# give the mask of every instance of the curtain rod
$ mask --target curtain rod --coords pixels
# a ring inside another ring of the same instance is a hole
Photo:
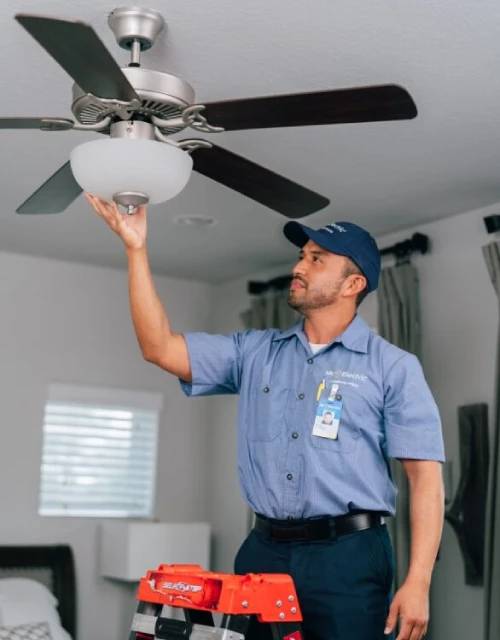
[[[427,235],[416,233],[410,238],[399,242],[389,247],[384,248],[380,252],[382,256],[393,254],[399,258],[405,257],[410,255],[414,252],[419,252],[425,255],[429,250],[430,243]],[[266,282],[254,281],[249,281],[247,287],[248,294],[257,295],[269,289],[282,290],[288,287],[292,276],[290,275],[282,275],[274,278]]]
[[[397,243],[390,247],[385,248],[380,251],[382,256],[390,254],[393,254],[397,257],[405,257],[414,252],[419,252],[423,254],[427,253],[430,245],[428,236],[416,232],[411,238]]]

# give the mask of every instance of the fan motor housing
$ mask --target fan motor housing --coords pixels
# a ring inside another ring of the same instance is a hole
[[[122,71],[139,96],[141,103],[134,113],[148,120],[154,115],[162,119],[167,119],[180,117],[184,109],[195,102],[195,92],[191,85],[177,76],[168,73],[137,67],[124,67]],[[73,101],[71,109],[78,122],[91,125],[99,122],[116,111],[113,104],[90,94],[85,93],[78,85],[73,84]],[[162,131],[169,134],[181,130],[183,126],[162,127]],[[101,131],[109,134],[109,129]]]

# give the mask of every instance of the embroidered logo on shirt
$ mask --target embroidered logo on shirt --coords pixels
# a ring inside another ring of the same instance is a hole
[[[361,382],[365,382],[369,379],[366,375],[358,373],[338,369],[333,371],[325,371],[326,375],[331,376],[337,378],[347,379],[356,381]]]

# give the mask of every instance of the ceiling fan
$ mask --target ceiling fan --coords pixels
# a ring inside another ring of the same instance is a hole
[[[71,110],[76,120],[54,117],[0,118],[0,129],[40,129],[44,131],[83,130],[98,132],[114,140],[153,141],[174,155],[173,166],[186,164],[184,184],[176,186],[178,192],[188,180],[190,168],[290,218],[305,217],[326,206],[329,199],[249,160],[203,139],[173,140],[170,136],[189,127],[200,132],[211,133],[234,130],[395,120],[415,118],[417,109],[409,93],[398,85],[382,85],[293,94],[246,98],[201,104],[196,102],[193,88],[184,80],[171,74],[140,67],[140,54],[151,47],[165,25],[162,15],[150,9],[124,7],[113,10],[108,17],[108,23],[121,47],[130,51],[130,64],[121,69],[90,25],[83,22],[35,15],[18,14],[14,17],[42,47],[51,55],[74,80]],[[21,214],[58,213],[70,205],[84,189],[74,176],[78,157],[65,163],[15,210]],[[137,205],[154,200],[145,190],[123,186],[111,196],[131,214]],[[136,176],[141,172],[135,164],[132,170]],[[156,162],[156,173],[163,170]]]

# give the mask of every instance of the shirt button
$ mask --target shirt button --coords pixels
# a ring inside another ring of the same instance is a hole
[[[342,400],[342,395],[338,393],[335,395],[335,399],[339,401]]]
[[[311,358],[310,357],[307,361],[308,364],[312,364],[313,363],[313,359]]]
[[[286,477],[287,477],[288,480],[292,480],[293,479],[293,475],[290,473],[288,473]]]
[[[302,400],[304,399],[305,395],[304,393],[300,393],[298,396],[299,399]]]
[[[299,433],[298,432],[294,432],[293,431],[292,436],[293,439],[297,439],[299,437]]]
[[[263,388],[263,392],[265,393],[268,393],[270,390],[271,389],[267,386]]]

